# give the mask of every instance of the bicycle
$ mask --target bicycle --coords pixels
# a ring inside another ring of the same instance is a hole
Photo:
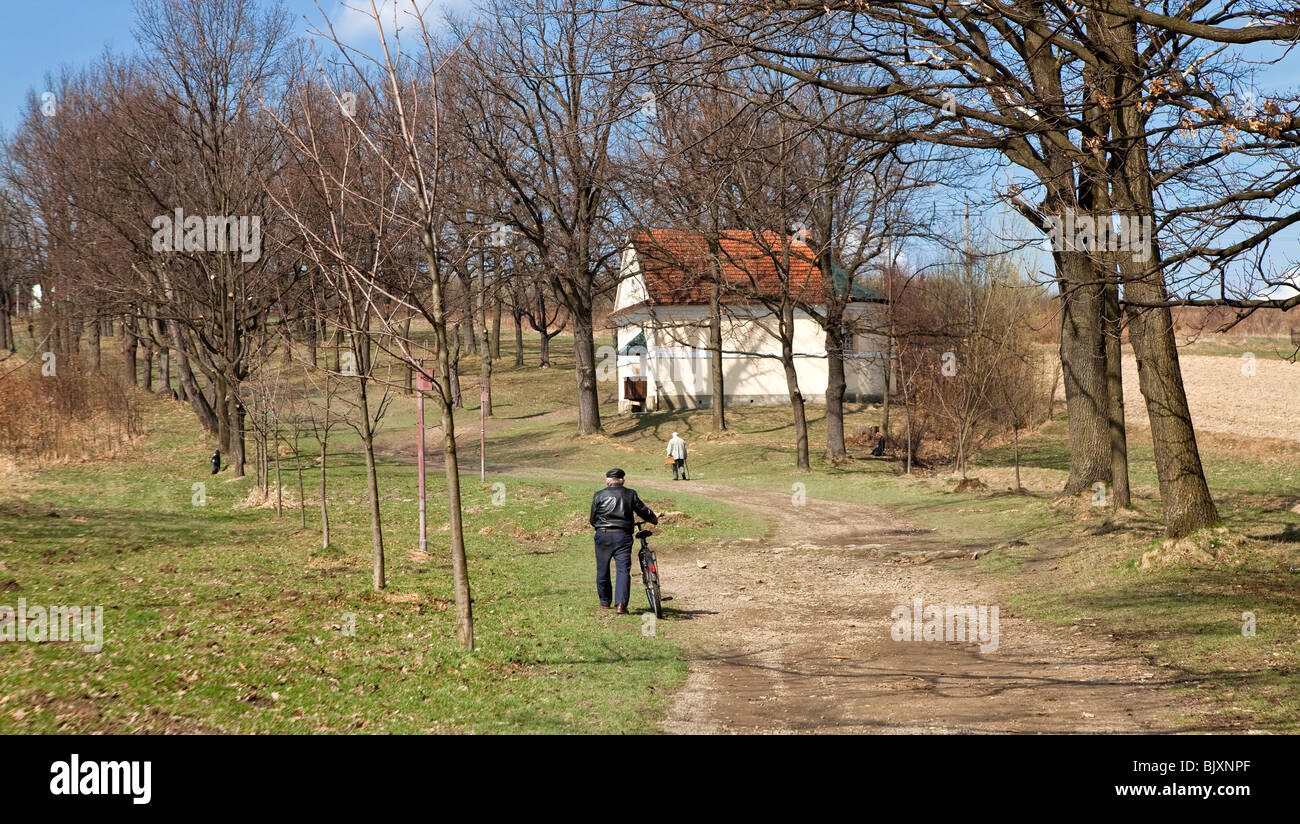
[[[648,525],[643,522],[635,522],[636,531],[635,536],[640,542],[640,547],[638,555],[642,577],[647,599],[656,617],[663,618],[662,602],[659,577],[655,556],[648,546],[647,538],[654,534],[650,529],[642,529]]]

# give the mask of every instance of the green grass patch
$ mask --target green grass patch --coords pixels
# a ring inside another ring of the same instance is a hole
[[[0,645],[0,733],[77,731],[370,732],[647,732],[655,729],[685,671],[671,611],[652,637],[642,636],[640,615],[620,617],[596,609],[590,533],[585,521],[592,485],[505,477],[463,484],[478,647],[471,655],[456,646],[444,490],[431,472],[429,557],[418,555],[414,469],[402,462],[380,462],[389,579],[386,592],[372,592],[363,462],[353,453],[330,454],[331,546],[321,550],[313,500],[307,530],[299,530],[297,509],[244,508],[251,482],[205,474],[206,443],[192,436],[193,422],[183,408],[161,401],[151,404],[150,437],[121,460],[51,469],[0,488],[0,538],[4,551],[0,604],[103,605],[106,625],[103,652],[90,654],[74,643],[8,643]],[[663,543],[709,540],[742,527],[717,506],[683,498],[666,502],[692,510],[694,525],[667,531]],[[491,503],[496,481],[506,484],[501,506]],[[205,484],[205,505],[195,506],[195,483]],[[634,591],[633,612],[644,609],[644,594]]]

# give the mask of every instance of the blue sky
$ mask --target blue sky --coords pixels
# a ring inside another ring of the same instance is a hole
[[[133,0],[0,0],[0,129],[10,130],[29,90],[45,91],[47,75],[55,75],[62,66],[80,67],[88,64],[108,46],[117,51],[134,51],[135,45],[131,30],[135,12]],[[296,31],[305,32],[304,16],[320,21],[321,9],[333,19],[340,33],[360,44],[374,41],[369,22],[348,7],[369,6],[369,0],[283,0],[285,8],[294,16]],[[1261,92],[1294,88],[1300,81],[1300,55],[1264,70],[1260,78]],[[440,7],[461,11],[468,9],[473,0],[418,0],[422,6],[432,6],[430,17],[438,17]],[[1276,50],[1264,45],[1242,50],[1256,57]],[[381,9],[399,1],[403,7],[412,0],[380,0]]]
[[[30,89],[44,90],[46,74],[55,75],[60,65],[80,66],[109,46],[119,51],[132,47],[131,27],[132,13],[130,0],[64,0],[57,17],[52,13],[55,3],[50,0],[0,0],[4,20],[0,27],[0,124],[7,132],[17,120],[17,113]]]
[[[12,130],[29,91],[35,90],[38,95],[49,86],[45,77],[57,75],[61,67],[81,67],[91,62],[107,48],[122,52],[135,51],[132,29],[135,13],[133,0],[0,0],[0,133]],[[294,18],[296,31],[305,33],[308,28],[303,16],[319,22],[322,11],[330,16],[342,37],[363,48],[376,45],[371,23],[348,6],[370,6],[368,0],[283,0],[284,7]],[[1263,68],[1255,81],[1260,94],[1294,91],[1300,80],[1300,54],[1286,56],[1280,63]],[[470,8],[474,0],[417,0],[432,18],[438,18],[445,7],[462,13]],[[1276,247],[1290,265],[1297,257],[1299,229],[1285,232]],[[1278,46],[1265,44],[1241,49],[1240,53],[1254,59],[1283,54]],[[378,0],[388,19],[395,1],[404,9],[412,0]],[[996,223],[1003,219],[1000,209],[982,216]],[[959,206],[960,194],[953,197],[954,209]]]
[[[118,52],[135,51],[132,29],[135,13],[133,0],[0,0],[0,129],[7,131],[13,128],[29,91],[35,89],[38,95],[45,90],[47,75],[56,76],[62,66],[77,68],[90,63],[108,47]],[[369,0],[348,0],[346,5],[338,0],[284,0],[283,5],[294,17],[296,31],[306,32],[305,16],[319,22],[322,10],[329,15],[342,35],[358,43],[375,42],[370,30],[371,24],[346,6],[369,6]],[[460,10],[469,6],[469,0],[420,0],[422,6],[433,5],[432,15],[442,6]],[[394,0],[382,0],[381,7],[390,5]]]

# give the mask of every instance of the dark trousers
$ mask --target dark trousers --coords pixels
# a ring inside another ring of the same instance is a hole
[[[629,532],[597,530],[594,537],[597,571],[596,584],[601,605],[611,605],[611,587],[609,566],[611,559],[615,562],[617,575],[615,589],[612,603],[625,606],[629,603],[630,593],[630,566],[633,535]]]
[[[680,470],[680,479],[686,479],[686,474],[685,459],[674,459],[673,469],[674,475],[674,480],[678,479]]]

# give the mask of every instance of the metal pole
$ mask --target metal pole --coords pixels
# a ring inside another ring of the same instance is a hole
[[[418,477],[419,534],[419,549],[427,552],[426,488],[425,478],[424,403],[424,395],[423,388],[424,378],[423,374],[419,374],[417,378],[416,398],[417,402],[417,455]]]
[[[485,389],[480,392],[480,481],[485,483],[485,407],[488,400],[488,393]]]

